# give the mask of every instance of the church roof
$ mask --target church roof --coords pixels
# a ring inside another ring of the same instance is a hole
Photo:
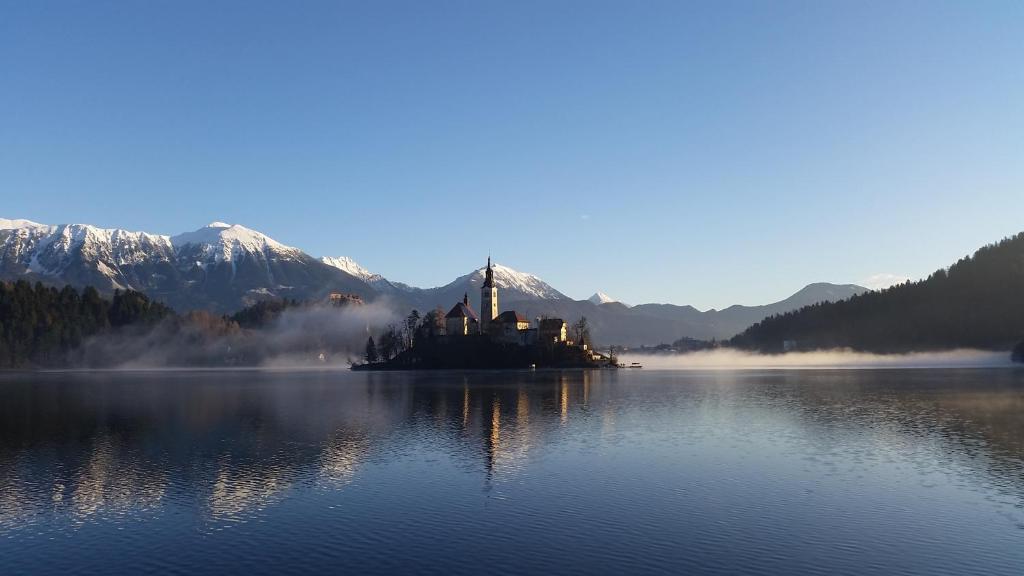
[[[557,318],[546,318],[540,320],[539,325],[540,328],[549,330],[552,329],[558,330],[562,328],[566,323],[563,319]]]
[[[446,316],[446,318],[460,318],[465,317],[474,320],[479,320],[478,316],[474,310],[469,305],[462,302],[459,302],[450,310]]]
[[[499,314],[493,321],[499,323],[506,323],[529,322],[529,320],[523,315],[515,311],[506,311]]]

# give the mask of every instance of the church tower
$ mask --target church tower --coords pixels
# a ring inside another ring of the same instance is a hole
[[[498,316],[498,294],[493,278],[493,272],[491,264],[490,257],[488,257],[488,262],[485,274],[485,279],[481,289],[481,304],[480,313],[481,331],[486,333],[488,329],[490,322]]]

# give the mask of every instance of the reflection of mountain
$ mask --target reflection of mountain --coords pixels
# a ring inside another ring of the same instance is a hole
[[[346,490],[369,468],[416,461],[426,451],[477,477],[466,484],[473,490],[519,480],[556,446],[584,447],[595,442],[629,442],[635,431],[668,426],[677,442],[700,443],[717,435],[713,422],[758,423],[752,430],[768,430],[801,438],[807,453],[826,459],[854,443],[878,447],[865,458],[885,457],[886,451],[915,451],[984,475],[1013,492],[1023,490],[1020,459],[1024,451],[1023,395],[1014,371],[807,371],[760,373],[581,372],[451,373],[193,373],[150,375],[32,375],[36,382],[8,381],[0,388],[0,531],[14,530],[33,517],[56,513],[86,523],[110,514],[148,514],[172,503],[190,502],[210,523],[247,518],[309,486]],[[639,454],[650,447],[638,443]]]

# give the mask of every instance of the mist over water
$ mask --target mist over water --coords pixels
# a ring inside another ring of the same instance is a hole
[[[362,357],[368,336],[379,333],[386,325],[399,322],[399,316],[386,301],[338,307],[327,305],[306,306],[286,309],[267,326],[257,329],[227,330],[217,317],[187,317],[183,323],[168,320],[154,327],[135,327],[91,338],[77,351],[78,359],[72,366],[80,368],[95,367],[133,369],[216,366],[230,365],[275,367],[346,366]]]
[[[674,355],[660,354],[625,354],[620,357],[620,362],[630,363],[637,362],[649,369],[692,370],[720,369],[725,370],[748,369],[820,369],[825,368],[848,369],[914,368],[991,368],[1012,366],[1009,352],[998,352],[964,349],[936,352],[919,352],[903,354],[875,354],[845,350],[802,352],[793,352],[775,355],[763,354],[725,348]]]

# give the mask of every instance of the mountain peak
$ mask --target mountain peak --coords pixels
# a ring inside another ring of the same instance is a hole
[[[565,295],[559,292],[536,275],[518,271],[510,267],[496,263],[492,263],[493,278],[497,287],[502,290],[508,290],[518,292],[529,298],[552,299],[566,299]],[[485,277],[486,267],[481,267],[468,275],[471,284],[475,288]],[[467,277],[463,277],[455,281],[458,283]]]
[[[597,305],[612,303],[616,303],[625,304],[612,297],[605,293],[598,291],[590,297],[587,300]]]
[[[282,244],[262,233],[237,224],[231,225],[221,222],[214,222],[195,231],[177,235],[171,238],[171,242],[177,251],[188,245],[199,247],[208,257],[218,261],[233,261],[242,253],[264,253],[268,251],[289,254],[299,250]]]

